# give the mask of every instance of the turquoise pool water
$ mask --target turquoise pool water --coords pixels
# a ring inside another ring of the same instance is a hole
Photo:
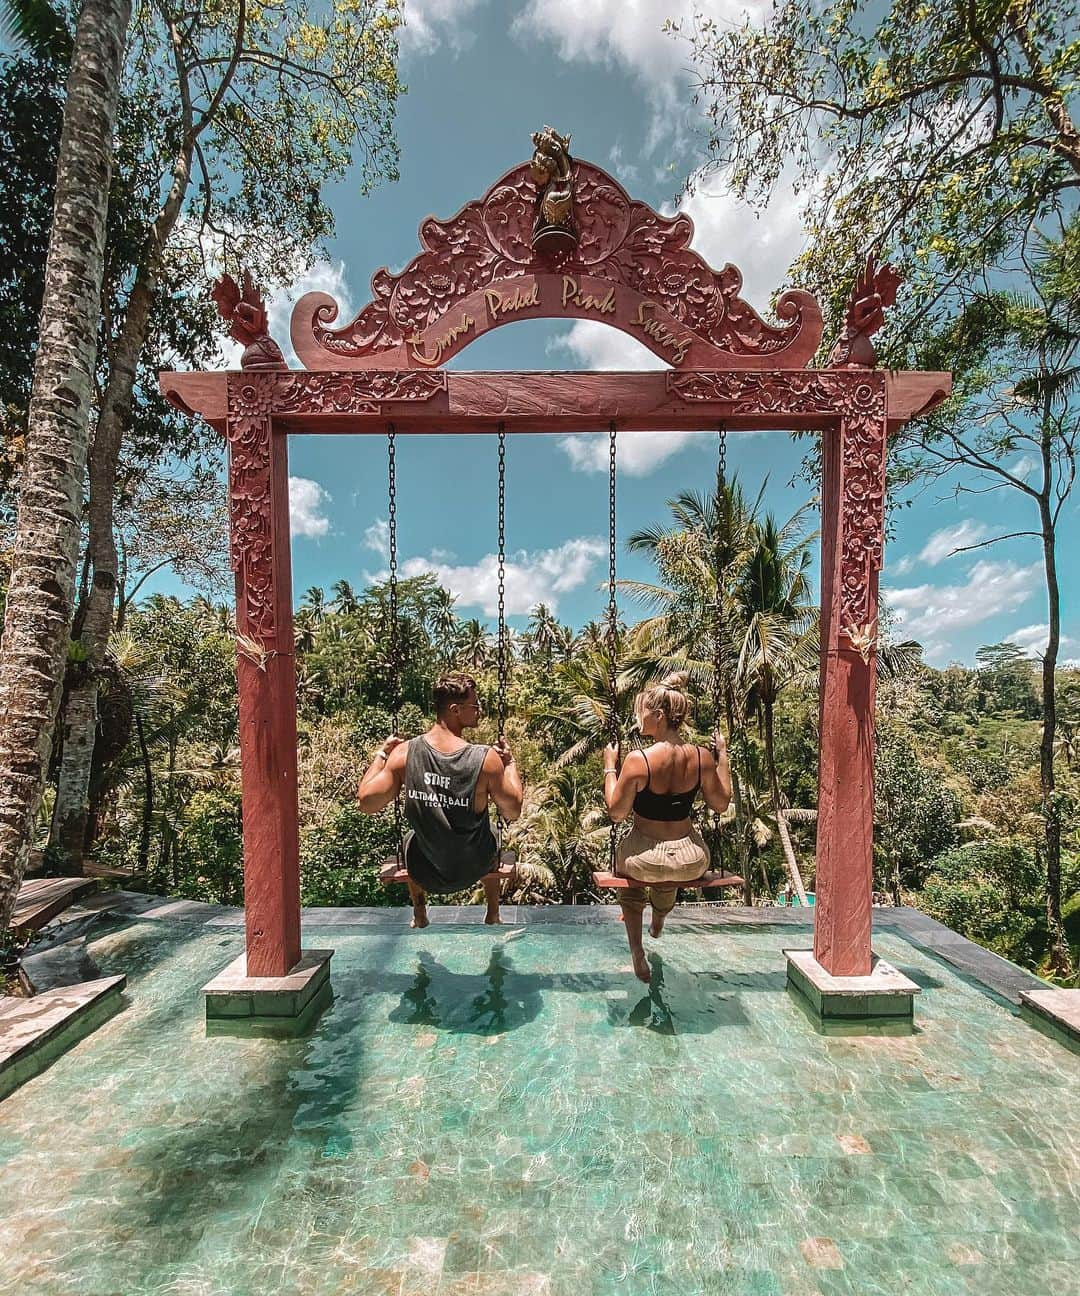
[[[822,1036],[785,987],[781,946],[793,943],[791,930],[675,925],[653,948],[654,985],[648,991],[630,976],[621,926],[435,927],[414,935],[401,926],[317,929],[307,943],[333,947],[336,1001],[307,1040],[206,1038],[198,988],[241,950],[239,932],[138,921],[100,938],[92,949],[103,970],[129,972],[130,1007],[0,1107],[0,1292],[35,1293],[396,1293],[576,1296],[719,1293],[758,1296],[946,1294],[1073,1296],[1080,1291],[1080,1078],[1077,1058],[899,936],[879,934],[874,947],[924,985],[914,1035]]]

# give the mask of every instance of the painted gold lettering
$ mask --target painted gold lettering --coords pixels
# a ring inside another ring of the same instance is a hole
[[[464,334],[474,327],[476,321],[469,315],[464,313],[459,323],[450,327],[444,334],[435,338],[428,338],[418,332],[408,336],[405,340],[412,349],[413,358],[422,365],[429,367],[437,366],[444,356]],[[433,348],[434,355],[428,351],[428,347]]]

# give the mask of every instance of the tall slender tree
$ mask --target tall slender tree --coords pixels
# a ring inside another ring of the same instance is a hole
[[[0,932],[7,927],[25,869],[32,827],[41,802],[45,771],[62,684],[72,617],[88,438],[92,412],[114,132],[130,0],[85,0],[76,29],[57,173],[56,194],[28,424],[26,458],[21,485],[15,547],[0,657]]]
[[[69,690],[63,721],[63,757],[57,791],[56,831],[60,844],[74,860],[85,851],[88,784],[96,725],[98,678],[113,621],[119,562],[114,524],[116,478],[125,436],[137,404],[136,377],[140,355],[150,340],[153,310],[162,286],[199,272],[207,244],[219,246],[223,258],[253,260],[263,275],[285,280],[303,266],[334,223],[319,194],[322,181],[342,175],[354,159],[362,190],[397,170],[392,122],[399,87],[396,73],[398,9],[393,0],[332,0],[317,13],[299,0],[285,0],[267,10],[243,0],[199,0],[193,5],[165,3],[138,11],[126,74],[132,86],[159,102],[159,119],[149,125],[148,151],[160,168],[151,187],[156,201],[128,271],[130,286],[110,344],[109,365],[89,458],[88,552],[91,578],[77,628],[83,669]]]

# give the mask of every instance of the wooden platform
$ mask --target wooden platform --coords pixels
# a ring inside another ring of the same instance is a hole
[[[703,878],[688,882],[677,882],[677,886],[682,889],[710,890],[743,885],[744,880],[741,876],[725,873],[707,875]],[[598,888],[619,890],[631,887],[651,885],[620,876],[607,871],[595,871],[592,876],[595,884]]]
[[[24,881],[18,893],[11,923],[11,930],[20,938],[36,931],[72,904],[77,897],[97,886],[97,879],[84,877],[62,877],[58,878],[37,878]]]
[[[144,872],[140,872],[133,868],[127,868],[109,865],[87,858],[82,861],[82,869],[85,876],[89,878],[98,878],[137,881],[144,880],[148,875]]]

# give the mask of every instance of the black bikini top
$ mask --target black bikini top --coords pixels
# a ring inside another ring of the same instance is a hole
[[[648,774],[646,787],[637,793],[633,802],[633,811],[643,817],[662,822],[674,822],[689,817],[690,810],[701,787],[701,751],[700,746],[697,750],[698,758],[698,778],[693,788],[685,792],[661,794],[650,790],[651,772],[645,752],[640,752],[645,762]]]

